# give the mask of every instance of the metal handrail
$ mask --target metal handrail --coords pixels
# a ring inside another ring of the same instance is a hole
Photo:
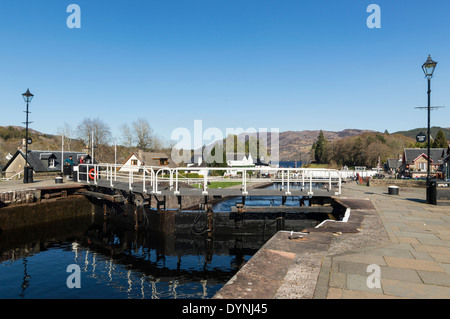
[[[23,174],[23,170],[22,170],[18,172],[12,176],[11,176],[7,178],[1,178],[0,180],[4,180],[7,181],[11,180],[17,176],[18,176],[18,179],[22,178],[21,177],[22,172]]]
[[[183,167],[172,168],[160,166],[140,166],[102,163],[98,164],[79,164],[78,175],[78,180],[80,180],[80,167],[86,166],[86,173],[91,175],[85,179],[88,184],[94,183],[96,185],[99,178],[103,178],[109,181],[112,188],[116,182],[126,182],[130,191],[132,191],[134,182],[142,182],[144,194],[148,192],[146,183],[150,182],[152,194],[160,194],[159,186],[163,182],[169,182],[169,188],[176,195],[180,194],[180,182],[186,181],[186,177],[179,172],[187,169]],[[276,177],[276,179],[281,178],[281,186],[287,196],[291,195],[291,187],[293,183],[302,183],[302,189],[308,189],[308,195],[313,195],[313,183],[327,183],[330,191],[336,183],[338,190],[335,195],[340,195],[342,182],[341,173],[337,170],[333,169],[311,168],[265,168],[243,167],[234,170],[241,173],[241,178],[229,180],[226,178],[219,178],[208,176],[215,171],[222,171],[228,168],[218,167],[197,168],[189,167],[189,171],[206,172],[203,177],[196,179],[202,187],[202,194],[208,195],[208,182],[213,181],[240,181],[242,184],[242,196],[247,195],[248,172],[256,172],[254,171],[268,172]],[[95,171],[89,173],[87,169]],[[251,180],[254,181],[259,179],[252,178]],[[264,177],[260,180],[267,180]],[[231,166],[227,169],[233,169]]]

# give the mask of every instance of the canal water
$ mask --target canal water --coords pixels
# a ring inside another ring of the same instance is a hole
[[[0,232],[0,298],[5,299],[166,299],[196,299],[211,298],[258,250],[269,238],[279,230],[280,224],[275,224],[273,216],[255,222],[264,225],[257,228],[246,228],[245,224],[236,228],[226,212],[221,217],[228,222],[222,226],[218,225],[212,234],[190,232],[192,219],[180,218],[171,231],[167,231],[167,224],[157,220],[154,212],[148,211],[146,217],[148,224],[159,224],[155,227],[145,227],[135,230],[133,223],[109,219],[104,221],[102,209],[97,209],[95,213],[90,213],[83,217],[21,230],[7,231]],[[214,210],[227,212],[241,198],[234,198],[214,205]],[[294,222],[295,230],[316,225],[318,221],[303,218]],[[247,205],[279,205],[270,198],[255,199],[251,201],[246,201]],[[294,198],[288,200],[287,205],[298,205],[298,201]],[[290,228],[288,221],[283,227]]]

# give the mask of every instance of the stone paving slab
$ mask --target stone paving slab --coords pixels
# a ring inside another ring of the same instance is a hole
[[[387,191],[380,188],[366,188],[354,184],[344,186],[343,191],[346,196],[369,197],[377,212],[390,239],[390,244],[379,247],[371,247],[355,253],[351,252],[335,254],[330,256],[330,263],[335,266],[321,270],[319,277],[324,272],[328,272],[328,281],[318,282],[320,294],[316,294],[314,298],[351,299],[414,298],[426,299],[431,298],[450,298],[450,209],[432,205],[425,204],[425,189],[406,189],[407,196],[402,196],[402,188],[398,196],[387,195]],[[369,264],[378,265],[380,270],[380,288],[369,288],[366,281],[371,274],[366,271]]]
[[[332,223],[325,229],[318,231],[307,229],[307,233],[302,240],[288,240],[286,234],[279,233],[266,244],[244,267],[233,279],[231,285],[225,285],[215,298],[291,298],[345,299],[450,298],[450,208],[425,204],[425,189],[418,188],[410,189],[400,188],[400,195],[388,195],[386,189],[379,187],[364,187],[351,183],[345,183],[343,189],[343,196],[339,198],[340,202],[352,208],[351,213],[352,222],[346,226],[352,231],[339,231],[337,225]],[[235,283],[240,283],[237,289],[233,288]]]

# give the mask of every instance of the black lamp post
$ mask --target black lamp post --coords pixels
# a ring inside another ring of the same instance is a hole
[[[437,63],[431,59],[431,56],[429,55],[427,60],[422,66],[426,79],[427,77],[428,85],[428,92],[427,90],[428,98],[428,105],[427,110],[428,114],[427,131],[427,189],[429,188],[430,184],[431,177],[430,176],[430,114],[431,106],[430,102],[431,86],[431,79],[435,70]],[[429,195],[427,190],[427,201],[429,201]]]
[[[22,95],[26,103],[26,107],[27,107],[25,112],[26,114],[26,123],[25,121],[26,127],[26,139],[25,143],[26,145],[25,160],[24,173],[24,177],[23,182],[25,183],[29,183],[29,181],[32,181],[32,176],[30,172],[30,170],[27,165],[28,163],[28,146],[29,142],[28,139],[28,124],[30,123],[28,120],[28,115],[30,112],[28,111],[29,105],[34,96],[32,93],[31,94],[28,88],[27,91],[24,93]]]

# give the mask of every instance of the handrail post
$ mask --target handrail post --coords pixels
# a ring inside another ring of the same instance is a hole
[[[243,168],[243,189],[242,193],[243,195],[247,195],[248,194],[247,189],[246,181],[247,183],[246,172],[247,174],[246,168]]]
[[[313,171],[310,171],[310,189],[309,193],[311,196],[313,192],[312,191],[312,175]]]
[[[168,169],[169,173],[169,189],[172,190],[173,188],[173,170]]]
[[[302,172],[302,189],[304,189],[305,183],[305,169],[303,169]]]
[[[154,185],[155,189],[155,194],[158,194],[158,173],[162,170],[158,170],[155,174],[155,187]]]
[[[143,167],[143,192],[146,193],[147,193],[146,187],[146,183],[144,182],[146,182],[145,177],[146,173],[146,169],[144,165]]]
[[[131,168],[129,171],[129,190],[132,190],[132,182],[133,172]]]
[[[287,169],[287,190],[286,195],[290,195],[291,194],[290,191],[290,171],[291,170]]]
[[[207,187],[207,178],[208,174],[205,174],[204,177],[204,185],[202,194],[206,195],[208,194]]]
[[[174,170],[176,175],[175,176],[175,189],[174,194],[178,195],[180,193],[178,187],[179,187],[178,184],[178,177],[179,175],[178,168],[175,168]]]
[[[113,173],[112,169],[113,171],[113,167],[111,164],[110,169],[111,169],[110,176],[110,185],[112,189],[113,186]]]
[[[331,186],[332,188],[331,181],[331,171],[328,171],[329,175],[329,191],[331,191]]]
[[[338,181],[339,185],[338,183],[339,191],[339,195],[341,195],[341,187],[342,183],[341,176],[342,175],[338,174],[339,182]]]
[[[156,176],[155,178],[155,173],[152,167],[151,169],[151,179],[152,193],[155,193],[155,187],[156,183],[155,180]]]

